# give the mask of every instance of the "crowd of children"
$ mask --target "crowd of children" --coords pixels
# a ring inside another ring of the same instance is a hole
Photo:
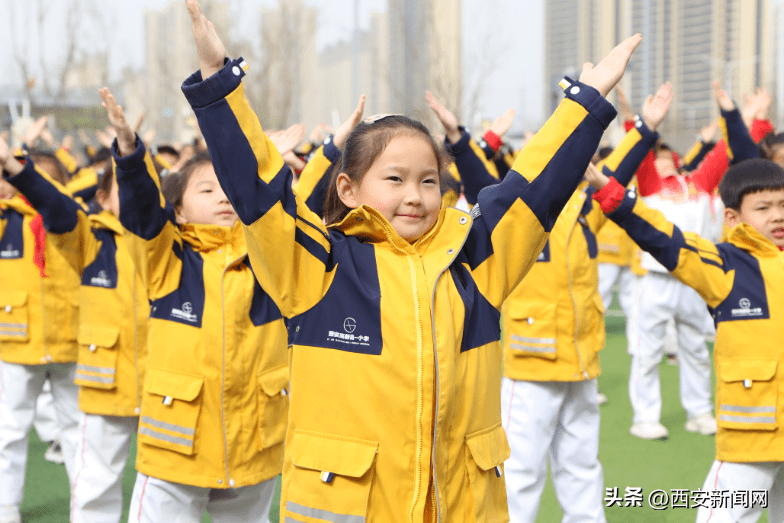
[[[784,447],[777,423],[784,415],[781,338],[784,334],[784,140],[766,120],[770,97],[760,89],[740,109],[715,85],[723,138],[714,144],[709,129],[682,162],[657,134],[674,94],[668,82],[648,98],[636,118],[619,91],[627,134],[615,148],[598,147],[616,112],[608,100],[642,36],[628,37],[597,65],[585,64],[579,79],[563,78],[565,98],[544,126],[517,151],[503,142],[515,111],[502,115],[478,142],[430,92],[426,98],[444,129],[442,145],[423,124],[400,114],[364,117],[364,95],[353,114],[329,137],[316,130],[305,147],[303,126],[266,134],[244,94],[245,60],[230,58],[196,0],[186,0],[201,68],[182,85],[204,139],[178,149],[140,137],[106,87],[99,92],[110,122],[87,166],[80,166],[70,140],[57,147],[43,117],[31,126],[20,149],[0,142],[0,523],[20,523],[28,437],[37,413],[53,410],[64,464],[71,489],[71,522],[119,523],[124,508],[121,481],[134,433],[138,443],[129,522],[198,522],[206,510],[215,522],[268,522],[277,477],[281,474],[281,522],[534,522],[549,468],[565,522],[604,522],[604,478],[599,456],[599,354],[605,343],[604,315],[616,283],[627,323],[632,436],[665,439],[658,374],[669,321],[675,328],[686,430],[716,437],[717,455],[703,489],[766,489],[770,521],[784,522]],[[700,509],[696,521],[757,521],[760,506]],[[714,334],[717,384],[714,416],[706,336]],[[40,401],[45,385],[51,392],[51,408]],[[39,137],[50,149],[35,149]]]

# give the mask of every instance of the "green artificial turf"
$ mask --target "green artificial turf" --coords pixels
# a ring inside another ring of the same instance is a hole
[[[623,318],[607,316],[607,345],[601,354],[602,374],[599,380],[599,390],[608,396],[608,403],[601,407],[600,459],[604,468],[605,487],[618,487],[619,495],[623,498],[626,487],[640,487],[643,493],[643,508],[613,506],[606,509],[607,522],[686,522],[695,520],[697,510],[681,508],[654,510],[648,506],[648,496],[655,488],[669,492],[674,489],[696,490],[701,488],[714,457],[714,437],[687,433],[684,428],[686,417],[678,396],[678,368],[662,363],[660,370],[663,401],[661,422],[669,429],[670,437],[667,441],[645,441],[629,435],[632,415],[628,394],[628,379],[630,359],[626,352]],[[30,438],[30,449],[22,513],[24,523],[67,523],[69,519],[69,496],[64,466],[47,463],[43,458],[47,445],[39,440],[33,431]],[[537,523],[551,523],[560,521],[562,513],[549,478],[542,498]],[[122,521],[127,521],[128,506],[135,478],[134,462],[135,438],[123,481],[125,500],[125,511]],[[279,481],[271,517],[273,523],[278,522]],[[767,516],[763,515],[761,522],[767,523]],[[210,521],[206,514],[203,521]]]

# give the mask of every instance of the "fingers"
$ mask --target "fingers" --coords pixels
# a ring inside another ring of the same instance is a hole
[[[352,114],[352,120],[355,120],[358,125],[359,122],[363,114],[366,97],[366,95],[361,95],[357,106]]]

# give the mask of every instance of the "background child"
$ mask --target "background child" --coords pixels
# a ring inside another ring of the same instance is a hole
[[[151,305],[148,342],[149,357],[142,396],[137,453],[138,474],[131,501],[130,520],[147,522],[176,521],[200,522],[205,509],[216,522],[243,521],[267,522],[274,491],[275,478],[281,471],[288,399],[289,375],[286,350],[286,328],[279,310],[254,279],[238,217],[218,184],[208,154],[199,152],[183,166],[175,180],[181,191],[176,209],[166,204],[160,192],[158,175],[143,144],[126,123],[123,112],[107,89],[101,92],[111,121],[118,133],[113,152],[117,168],[121,222],[126,229],[125,240],[148,292]]]
[[[366,521],[507,521],[503,467],[509,451],[501,421],[499,394],[501,365],[499,314],[501,303],[531,267],[563,205],[573,192],[615,111],[603,97],[618,80],[640,36],[625,41],[595,68],[585,66],[581,82],[569,82],[566,101],[521,154],[501,185],[482,193],[472,215],[441,206],[440,178],[447,164],[426,127],[403,116],[381,115],[364,120],[347,139],[340,172],[335,172],[328,190],[325,228],[290,188],[291,172],[263,132],[243,93],[243,60],[227,60],[223,46],[195,0],[188,2],[201,69],[187,80],[182,89],[194,108],[222,184],[245,226],[254,273],[290,321],[292,389],[281,500],[281,518],[296,520],[319,513]]]

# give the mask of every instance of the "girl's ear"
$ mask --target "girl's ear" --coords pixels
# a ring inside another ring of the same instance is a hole
[[[175,208],[175,215],[176,223],[180,225],[187,223],[187,220],[183,212],[182,206],[180,206]]]
[[[348,175],[342,171],[336,179],[337,193],[340,199],[346,207],[353,209],[358,207],[359,205],[356,199],[356,194],[355,187]]]
[[[725,208],[725,222],[728,227],[731,228],[739,224],[743,221],[740,215],[739,211],[729,208]]]

